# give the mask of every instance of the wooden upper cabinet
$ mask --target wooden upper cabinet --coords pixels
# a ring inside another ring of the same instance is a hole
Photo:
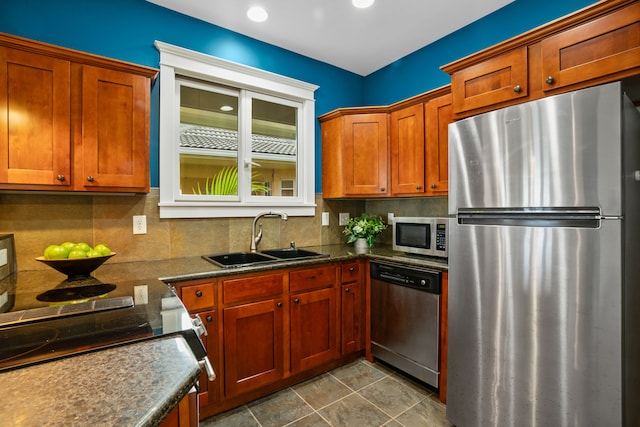
[[[388,195],[388,147],[387,114],[372,114],[370,115],[350,115],[344,117],[344,151],[346,180],[345,185],[345,195],[360,195],[377,196]]]
[[[485,106],[526,97],[528,93],[527,47],[520,47],[488,59],[472,66],[463,69],[452,74],[451,78],[454,112],[458,113],[475,109]]]
[[[322,159],[323,197],[328,198],[359,197],[383,197],[389,194],[389,179],[388,175],[389,165],[388,116],[387,112],[370,112],[365,108],[357,115],[348,110],[339,110],[320,117],[322,132]]]
[[[149,191],[149,116],[150,112],[149,79],[143,76],[85,65],[82,69],[82,90],[81,125],[79,138],[75,138],[75,150],[78,169],[83,171],[79,179],[84,189],[91,190],[101,187],[121,187],[143,191]]]
[[[425,180],[425,133],[424,110],[423,104],[421,103],[391,112],[390,117],[391,182],[391,191],[393,195],[424,194]]]
[[[70,158],[71,154],[70,123],[70,61],[40,55],[20,50],[0,46],[0,152],[4,153],[0,158],[0,184],[16,183],[58,187],[62,189],[68,189],[71,183],[71,169]]]
[[[540,77],[543,90],[551,90],[584,82],[604,76],[613,75],[640,67],[640,3],[636,3],[612,13],[544,39],[541,42],[542,73]]]
[[[0,33],[0,151],[7,154],[0,159],[0,189],[137,192],[149,192],[149,129],[151,81],[157,74],[157,70]]]
[[[640,74],[640,3],[636,0],[609,0],[600,2],[472,55],[442,67],[452,78],[453,114],[457,119],[518,103],[616,80]]]
[[[439,196],[448,194],[448,125],[453,122],[452,99],[451,94],[447,94],[429,101],[425,105],[424,112],[425,116],[426,166],[426,186],[425,191],[428,195]]]

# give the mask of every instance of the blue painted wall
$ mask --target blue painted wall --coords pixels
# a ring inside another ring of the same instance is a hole
[[[168,10],[142,0],[67,0],[60,2],[48,0],[0,0],[0,31],[66,47],[158,68],[159,53],[153,46],[154,39],[301,80],[320,86],[316,94],[316,114],[320,115],[337,108],[365,105],[386,105],[449,83],[448,76],[439,70],[440,66],[590,4],[592,0],[518,0],[504,8],[366,77],[362,77],[338,68]],[[159,84],[152,88],[151,133],[151,185],[156,188],[159,182],[158,149]],[[321,152],[319,124],[316,124],[316,191],[321,192]]]

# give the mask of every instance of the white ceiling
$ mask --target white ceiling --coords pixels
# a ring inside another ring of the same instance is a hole
[[[512,2],[514,0],[377,0],[369,9],[355,9],[349,0],[147,0],[153,3],[175,11],[336,66],[349,71],[365,76]],[[263,6],[269,14],[269,20],[261,23],[252,22],[246,16],[246,10],[253,5]]]

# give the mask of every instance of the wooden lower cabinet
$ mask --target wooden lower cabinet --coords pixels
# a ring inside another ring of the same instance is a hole
[[[195,388],[188,393],[159,425],[161,427],[197,427],[199,423],[198,397]]]
[[[366,322],[365,317],[365,304],[364,291],[365,287],[364,280],[364,262],[358,261],[343,264],[341,270],[340,309],[341,320],[340,324],[341,330],[341,354],[347,354],[359,351],[364,350],[365,346],[365,326]]]
[[[292,295],[290,304],[291,310],[290,316],[291,330],[291,367],[292,373],[301,372],[338,358],[340,353],[339,340],[337,295],[335,287],[323,289]]]
[[[285,312],[282,298],[254,302],[232,307],[223,308],[223,323],[224,327],[223,336],[224,355],[225,397],[231,397],[281,379],[284,374],[284,330]]]
[[[215,382],[209,382],[204,374],[200,377],[199,385],[200,417],[205,418],[240,405],[354,360],[364,352],[364,260],[343,262],[331,262],[302,267],[223,277],[216,280],[200,280],[175,284],[185,305],[193,315],[198,314],[209,332],[202,338],[217,376]]]

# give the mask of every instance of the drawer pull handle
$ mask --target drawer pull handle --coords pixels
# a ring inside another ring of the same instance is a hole
[[[202,297],[203,294],[201,290],[197,290],[196,292],[196,296],[198,297]]]
[[[56,177],[58,181],[62,181],[61,182],[65,180],[65,175],[59,174],[60,175],[56,175],[58,176]]]
[[[513,90],[515,91],[513,92],[519,93],[523,90],[522,89],[520,85],[516,85],[517,86],[514,86]]]
[[[295,304],[299,304],[300,302],[301,301],[297,298],[293,300],[295,301],[294,302]]]
[[[553,76],[548,76],[545,81],[547,81],[545,82],[550,85],[556,82],[555,81],[555,80]]]

